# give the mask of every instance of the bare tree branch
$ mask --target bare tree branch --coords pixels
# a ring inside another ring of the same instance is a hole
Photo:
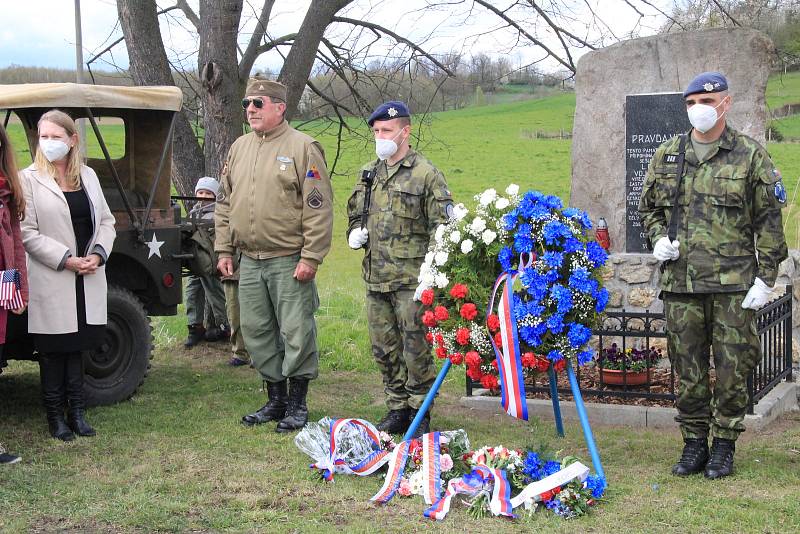
[[[239,64],[239,80],[246,80],[257,58],[263,51],[261,48],[261,42],[265,35],[268,23],[275,0],[265,0],[259,17],[257,21],[255,30],[251,36],[246,49],[242,54]]]
[[[330,51],[337,63],[336,66],[321,54],[317,56],[326,63],[347,86],[359,107],[363,110],[368,110],[369,108],[367,101],[350,81],[341,65],[343,64],[346,66],[353,64],[345,60],[336,50],[336,48],[330,41],[323,37],[322,41]],[[350,114],[356,115],[354,112]]]
[[[711,0],[723,14],[737,26],[741,26],[741,25],[724,7],[720,4],[718,0]]]
[[[541,41],[532,35],[503,11],[494,6],[487,1],[483,0],[472,0],[476,3],[482,6],[492,12],[503,20],[534,44],[542,48],[555,60],[574,73],[576,69],[574,64],[562,58]]]
[[[685,30],[686,28],[676,19],[672,16],[662,10],[647,0],[638,0],[643,4],[647,5],[655,10],[660,14],[669,20],[673,24],[677,25],[680,29]]]
[[[257,52],[257,56],[262,54],[279,46],[287,44],[293,42],[297,38],[298,34],[296,33],[291,33],[285,35],[281,37],[271,39],[258,47]]]
[[[527,0],[529,4],[533,7],[536,12],[540,14],[548,24],[557,34],[559,39],[569,55],[569,53],[567,45],[561,37],[562,33],[574,41],[592,50],[596,50],[596,47],[562,27],[556,24],[547,14],[542,8],[538,6],[534,0]],[[570,61],[572,64],[572,59],[570,55]]]
[[[176,0],[176,4],[174,7],[179,9],[183,12],[186,17],[194,26],[195,30],[199,30],[200,24],[200,20],[196,13],[192,9],[188,4],[186,0]]]
[[[371,29],[371,30],[389,35],[397,41],[407,45],[417,52],[430,60],[450,76],[456,76],[447,67],[437,60],[434,56],[427,52],[415,43],[384,27],[377,24],[365,21],[343,17],[334,16],[332,20],[336,22],[346,23]]]

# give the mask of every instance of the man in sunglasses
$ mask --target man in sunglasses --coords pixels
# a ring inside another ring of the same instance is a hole
[[[231,147],[221,174],[222,198],[218,200],[215,214],[216,234],[215,249],[219,256],[218,268],[224,277],[233,274],[232,256],[237,248],[242,254],[239,272],[239,297],[242,334],[253,364],[267,384],[268,402],[257,411],[242,418],[242,423],[250,426],[278,420],[277,432],[288,432],[302,428],[308,419],[306,396],[309,382],[318,375],[318,355],[314,314],[320,304],[314,280],[317,269],[330,248],[332,231],[332,192],[322,146],[311,137],[292,128],[284,118],[286,107],[286,86],[260,78],[249,81],[242,105],[252,131],[236,140]]]

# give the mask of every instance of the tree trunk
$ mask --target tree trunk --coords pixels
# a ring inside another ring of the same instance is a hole
[[[156,2],[143,2],[139,0],[118,0],[117,4],[119,17],[128,52],[131,74],[135,84],[139,86],[156,85],[175,85],[160,32]],[[179,194],[184,195],[193,195],[194,184],[199,177],[203,175],[203,156],[191,126],[185,114],[182,111],[177,119],[173,136],[173,181]]]
[[[280,82],[287,86],[288,98],[286,113],[286,118],[291,119],[297,111],[297,107],[309,77],[322,38],[326,28],[332,21],[332,17],[341,9],[354,0],[312,0],[298,33],[296,39],[287,56],[278,78]]]
[[[199,10],[200,22],[199,31],[200,45],[198,59],[200,78],[203,87],[202,96],[204,111],[203,121],[205,130],[204,157],[206,174],[217,179],[230,146],[241,133],[243,116],[240,104],[247,80],[240,80],[237,62],[237,36],[243,4],[242,0],[201,0]]]

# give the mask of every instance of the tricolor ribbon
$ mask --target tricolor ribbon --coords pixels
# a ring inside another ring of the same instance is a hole
[[[505,470],[489,468],[483,465],[478,465],[471,472],[463,477],[453,479],[449,482],[444,497],[424,512],[424,516],[436,520],[443,520],[449,511],[453,497],[460,494],[472,498],[482,493],[490,494],[489,507],[492,514],[497,516],[501,515],[514,518],[513,507],[510,497],[511,493],[511,485],[507,479]]]
[[[439,500],[442,490],[441,483],[440,432],[433,432],[424,435],[422,438],[423,442],[423,496],[426,504],[431,505]]]
[[[511,485],[507,478],[506,471],[501,469],[495,469],[482,465],[477,466],[467,475],[460,478],[452,479],[448,484],[444,497],[424,512],[424,516],[436,520],[443,520],[449,511],[453,497],[460,494],[472,498],[484,493],[491,496],[489,503],[489,508],[492,514],[496,516],[516,517],[512,510],[524,504],[527,509],[531,504],[542,500],[542,494],[563,486],[574,480],[585,481],[589,473],[589,468],[580,462],[574,462],[556,473],[525,487],[521,493],[512,499],[511,494]]]
[[[391,500],[398,488],[407,463],[410,441],[403,441],[395,447],[391,454],[388,471],[383,486],[370,500],[376,502],[383,504]]]
[[[426,504],[432,504],[438,501],[442,492],[441,481],[441,442],[448,439],[439,432],[431,432],[423,435],[420,439],[423,450],[422,456],[423,496]],[[392,453],[387,474],[382,488],[370,500],[383,504],[392,499],[399,487],[410,455],[410,447],[413,440],[406,440],[397,445]]]
[[[325,480],[332,481],[335,472],[365,476],[374,472],[385,464],[389,458],[389,453],[380,449],[380,439],[377,429],[367,421],[359,419],[337,419],[330,422],[330,431],[329,458],[310,465],[312,469],[320,469]],[[347,425],[360,426],[372,443],[374,451],[371,455],[355,465],[348,465],[345,461],[337,456],[339,434]]]
[[[520,273],[532,263],[532,256],[527,263],[520,258],[520,270],[502,274],[496,280],[488,306],[487,317],[491,314],[494,308],[495,299],[502,286],[502,293],[499,300],[498,313],[502,343],[499,349],[491,335],[490,340],[495,352],[499,371],[501,391],[501,403],[507,414],[524,420],[528,419],[527,407],[520,349],[516,321],[514,316],[513,295],[513,283],[518,278]]]

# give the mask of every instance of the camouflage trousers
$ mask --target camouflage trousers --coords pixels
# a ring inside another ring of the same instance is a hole
[[[744,429],[743,422],[748,404],[747,377],[761,357],[760,343],[756,331],[754,311],[740,308],[746,292],[702,294],[665,293],[664,298],[669,356],[679,382],[676,402],[677,418],[684,439],[707,437],[710,429],[710,436],[735,440]],[[709,378],[710,360],[710,347],[713,351],[716,381],[712,391]]]
[[[421,303],[413,300],[414,290],[401,289],[391,292],[381,292],[367,291],[366,303],[368,326],[373,356],[382,374],[386,397],[386,405],[391,410],[410,408],[418,409],[421,405],[435,379],[436,373],[430,346],[425,338],[425,329],[421,320],[423,310]]]

